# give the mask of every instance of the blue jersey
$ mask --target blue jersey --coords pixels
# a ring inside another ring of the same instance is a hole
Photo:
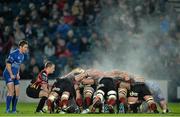
[[[9,54],[8,60],[7,58],[7,63],[10,63],[11,64],[11,68],[13,75],[15,75],[16,76],[19,71],[20,67],[20,65],[24,60],[24,54],[20,53],[19,49],[17,49],[13,51]],[[7,69],[6,67],[3,73],[4,78],[9,77],[10,77],[10,75]]]
[[[145,84],[147,85],[151,92],[154,99],[158,104],[160,101],[165,99],[163,94],[158,83],[151,81],[146,81]]]

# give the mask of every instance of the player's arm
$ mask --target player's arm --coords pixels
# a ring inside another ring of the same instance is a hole
[[[81,82],[83,83],[81,84],[88,85],[93,85],[95,83],[94,79],[93,79],[89,77],[85,79],[84,78]]]
[[[79,107],[82,108],[83,103],[82,96],[80,92],[80,87],[78,83],[76,83],[75,82],[74,87],[76,94],[76,102]]]
[[[16,76],[16,79],[19,80],[20,78],[20,72],[19,70]]]
[[[44,91],[49,92],[47,83],[45,83],[41,85],[41,87]]]
[[[12,64],[14,61],[13,55],[11,53],[8,58],[6,63],[6,67],[10,75],[11,79],[14,79],[15,77],[13,73],[11,67],[12,69]]]
[[[41,87],[44,91],[49,92],[48,85],[48,78],[46,73],[44,72],[41,73],[42,77],[42,82]]]
[[[74,82],[73,83],[76,94],[76,98],[80,96],[81,96],[80,93],[80,83],[76,81]]]
[[[74,84],[74,86],[76,93],[76,97],[77,95],[80,96],[80,88],[78,84]]]
[[[48,84],[48,87],[49,93],[53,87],[53,84]]]
[[[86,71],[85,73],[81,73],[81,74],[75,76],[75,81],[80,82],[84,79],[86,79],[87,75]]]
[[[15,77],[12,72],[11,65],[10,63],[6,63],[6,67],[10,75],[11,79],[14,79]]]

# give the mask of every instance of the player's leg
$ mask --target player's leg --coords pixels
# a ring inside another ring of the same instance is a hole
[[[42,89],[39,93],[39,98],[41,98],[36,109],[36,112],[42,112],[42,110],[44,106],[48,96],[48,92],[47,92],[43,90]]]
[[[58,98],[59,94],[57,92],[53,91],[49,94],[48,98],[46,102],[46,107],[45,105],[43,111],[45,109],[46,112],[48,110],[51,114],[52,110],[52,105],[54,101]],[[47,109],[46,110],[46,108],[47,108]]]
[[[155,102],[158,103],[163,113],[165,113],[169,112],[167,105],[167,101],[165,100],[164,96],[161,91],[160,87],[158,85],[158,89],[157,86],[155,90],[154,88],[154,92],[153,97]]]
[[[70,93],[66,91],[65,90],[62,94],[60,102],[60,107],[61,105],[62,109],[66,109],[68,105],[68,101],[70,96]]]
[[[98,107],[99,111],[100,112],[101,112],[103,107],[103,104],[105,99],[104,98],[107,92],[106,82],[107,82],[106,78],[102,78],[99,82],[99,85],[98,83],[96,91],[93,97],[93,102],[91,112],[95,112]]]
[[[164,99],[165,100],[161,100],[159,103],[160,108],[163,110],[163,113],[168,113],[169,111],[166,100]]]
[[[93,95],[94,91],[94,89],[90,86],[86,87],[85,87],[84,91],[85,103],[87,109],[91,104],[92,99],[91,101],[91,99]]]
[[[158,113],[157,106],[151,93],[148,87],[146,86],[148,85],[142,84],[141,84],[140,88],[142,95],[143,99],[148,103],[149,107],[149,109],[151,112]]]
[[[140,106],[140,103],[138,101],[138,97],[134,95],[135,96],[131,95],[133,96],[129,96],[127,99],[128,106],[129,108],[127,109],[131,112],[136,113],[138,112],[138,106]]]
[[[112,78],[106,78],[104,79],[104,83],[105,85],[107,90],[106,91],[106,102],[108,106],[109,113],[114,113],[115,111],[114,112],[114,107],[116,103],[117,98],[117,94],[115,84]]]
[[[127,90],[130,84],[126,82],[121,81],[118,88],[118,99],[119,103],[117,104],[119,104],[118,108],[119,106],[118,112],[121,113],[126,113],[127,109],[127,104],[128,106],[127,100],[127,96],[128,90]]]
[[[112,113],[114,113],[114,105],[116,104],[117,94],[115,90],[116,89],[112,90],[111,90],[107,92],[107,103],[109,108],[109,112]]]
[[[127,85],[126,87],[127,83],[126,82],[122,82],[119,84],[118,91],[119,102],[125,104],[126,103],[127,93]]]
[[[9,113],[10,111],[10,105],[12,101],[12,99],[14,95],[14,83],[13,82],[9,82],[8,84],[7,82],[7,91],[6,104],[6,113]]]
[[[103,103],[104,101],[104,97],[105,93],[103,89],[100,88],[99,90],[98,88],[94,96],[93,102],[93,106],[97,107]]]
[[[80,110],[80,113],[82,111],[83,107],[83,101],[81,91],[78,89],[77,89],[74,94],[76,93],[76,98],[75,96],[76,102],[76,103],[78,106]]]
[[[82,113],[88,113],[89,111],[89,106],[90,106],[92,102],[92,98],[94,91],[93,87],[89,86],[85,86],[84,89],[83,93],[84,97],[84,109],[83,107],[84,111],[83,109]]]
[[[157,113],[158,111],[157,110],[157,106],[152,96],[150,95],[146,95],[145,97],[144,95],[144,100],[148,103],[149,107],[149,110],[154,112]]]
[[[92,106],[91,111],[92,112],[94,113],[98,107],[99,111],[99,113],[102,109],[102,107],[104,102],[104,98],[105,92],[101,89],[96,89],[98,90],[94,93]]]
[[[16,113],[16,107],[18,100],[20,92],[20,90],[19,81],[16,81],[15,84],[14,88],[15,86],[15,94],[14,97],[15,95],[12,105],[12,112],[15,113]]]

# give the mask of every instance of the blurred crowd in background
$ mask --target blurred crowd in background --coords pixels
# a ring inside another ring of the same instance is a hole
[[[56,65],[56,72],[50,77],[53,78],[67,72],[78,66],[83,64],[90,65],[94,63],[92,50],[97,49],[108,49],[111,42],[110,38],[113,38],[113,30],[124,30],[129,36],[141,34],[142,32],[139,25],[141,18],[145,18],[151,20],[153,19],[157,21],[159,29],[157,41],[153,40],[152,44],[157,50],[155,53],[163,58],[163,66],[169,68],[169,70],[173,70],[175,74],[171,74],[177,77],[180,73],[180,52],[178,47],[180,43],[180,16],[172,9],[174,8],[168,5],[168,0],[5,0],[0,2],[0,77],[5,66],[5,60],[10,51],[16,48],[19,41],[23,39],[27,40],[29,43],[29,54],[25,63],[21,65],[21,79],[30,79],[36,76],[43,67],[44,60],[52,60]],[[101,30],[106,22],[110,22],[116,25],[112,30]],[[120,15],[112,16],[114,20],[108,21],[108,17],[115,12]],[[116,8],[120,9],[118,12]],[[168,14],[172,14],[169,17]]]

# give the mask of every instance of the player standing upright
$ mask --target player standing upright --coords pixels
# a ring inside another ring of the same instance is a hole
[[[19,81],[20,78],[19,73],[20,65],[24,60],[24,56],[26,52],[27,54],[28,48],[28,42],[24,40],[23,40],[19,42],[18,49],[16,49],[10,53],[8,58],[6,62],[6,66],[3,73],[3,76],[5,80],[7,88],[6,106],[6,113],[9,113],[10,111],[10,105],[12,101],[13,96],[16,95],[16,96],[13,102],[12,107],[12,113],[16,113],[16,106],[17,104],[20,91],[19,86],[20,82]]]

